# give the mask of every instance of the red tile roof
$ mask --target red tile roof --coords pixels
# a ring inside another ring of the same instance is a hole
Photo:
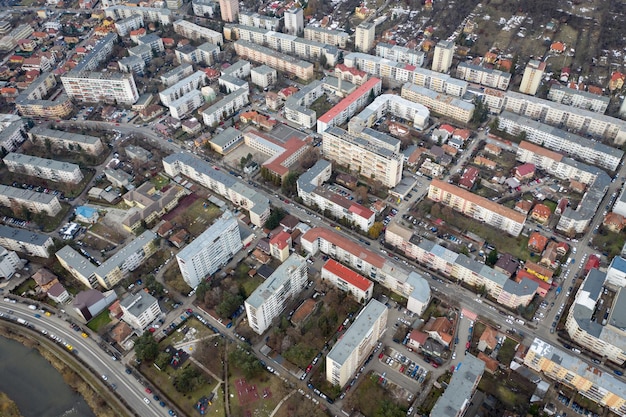
[[[363,291],[369,290],[373,285],[371,281],[367,279],[363,276],[355,272],[343,265],[333,259],[329,259],[322,268],[338,276],[353,286]]]
[[[346,97],[340,102],[319,118],[318,120],[324,123],[328,123],[328,122],[336,117],[340,114],[359,98],[364,95],[367,94],[370,89],[374,88],[377,84],[381,82],[378,78],[373,77],[368,80],[360,86],[352,93]]]
[[[386,259],[370,250],[364,248],[359,244],[329,229],[321,227],[310,228],[302,237],[301,240],[311,242],[318,239],[323,239],[348,252],[359,258],[365,262],[377,268],[382,268],[386,261]]]
[[[525,163],[515,168],[516,172],[516,175],[523,177],[527,175],[532,174],[535,172],[535,165],[531,163]]]
[[[363,77],[367,76],[367,73],[358,69],[355,67],[349,67],[344,64],[337,64],[335,68],[341,71],[342,72],[348,72],[355,76]]]
[[[276,245],[279,249],[283,249],[289,245],[289,240],[291,239],[291,235],[284,231],[282,231],[270,239],[270,245]]]

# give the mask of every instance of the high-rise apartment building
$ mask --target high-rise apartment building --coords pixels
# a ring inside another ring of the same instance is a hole
[[[293,7],[285,11],[284,16],[285,33],[293,35],[298,35],[302,33],[304,29],[304,24],[303,9],[299,7]]]
[[[455,45],[453,41],[439,41],[435,47],[434,55],[432,65],[432,70],[438,72],[446,73],[450,68],[452,63],[452,59],[454,54],[454,49]]]
[[[98,103],[102,102],[132,105],[137,101],[139,96],[134,79],[132,74],[91,72],[78,72],[72,71],[61,77],[64,88],[69,97],[79,102]]]
[[[226,22],[236,22],[238,18],[239,12],[239,4],[238,0],[219,0],[220,9],[221,15],[222,20]]]
[[[223,216],[214,222],[210,227],[187,246],[180,251],[176,257],[183,278],[188,285],[193,288],[197,287],[204,278],[214,273],[228,262],[242,247],[242,243],[237,220],[227,211]]]
[[[524,94],[535,95],[537,91],[544,73],[545,67],[545,62],[541,62],[537,60],[530,60],[524,71],[523,77],[520,86],[519,91]]]
[[[369,22],[363,22],[356,27],[355,43],[355,47],[357,51],[366,52],[372,49],[374,45],[375,35],[375,23]]]

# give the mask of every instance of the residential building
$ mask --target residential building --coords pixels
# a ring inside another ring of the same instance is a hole
[[[13,172],[38,177],[50,181],[61,182],[75,184],[79,183],[83,179],[83,175],[78,165],[69,163],[54,161],[56,160],[46,159],[28,155],[15,153],[10,153],[5,156],[3,160],[10,172]]]
[[[321,273],[322,281],[326,280],[339,289],[349,294],[358,302],[362,304],[366,303],[372,298],[373,292],[373,282],[332,259],[328,259],[322,268]]]
[[[373,22],[363,22],[358,25],[356,29],[355,40],[355,50],[366,53],[370,51],[373,48],[375,40],[375,32],[376,24]]]
[[[231,76],[237,78],[243,79],[251,76],[251,70],[252,68],[250,62],[242,59],[241,58],[227,67],[222,69],[221,74],[223,76]]]
[[[354,68],[372,75],[379,78],[386,78],[393,81],[400,82],[413,82],[417,67],[407,64],[380,57],[358,52],[354,52],[344,56],[344,65],[350,68]],[[443,76],[450,78],[448,75]]]
[[[376,300],[371,300],[355,319],[353,323],[333,347],[326,357],[326,380],[334,386],[344,387],[367,358],[375,347],[387,326],[388,310],[385,305]]]
[[[232,176],[214,168],[210,164],[199,158],[189,153],[178,153],[170,155],[163,159],[163,164],[165,172],[173,178],[181,174],[196,182],[230,201],[238,207],[248,210],[251,222],[257,226],[262,227],[270,214],[270,208],[269,201],[265,195],[246,185]]]
[[[18,256],[15,251],[11,250],[7,250],[6,248],[0,246],[0,278],[9,279],[14,275],[17,270],[22,268],[23,264],[22,260]]]
[[[103,293],[94,289],[87,289],[89,290],[79,292],[75,297],[72,303],[72,306],[76,312],[86,323],[96,316],[117,299],[117,296],[114,290],[107,291]]]
[[[154,321],[159,317],[162,313],[158,303],[158,300],[148,293],[143,291],[140,291],[135,294],[131,294],[120,301],[120,307],[123,313],[121,319],[134,329],[141,333]]]
[[[0,225],[0,245],[6,249],[22,253],[27,255],[45,258],[49,257],[49,250],[53,245],[53,239],[49,236],[21,229]]]
[[[201,107],[204,103],[204,98],[199,90],[192,90],[181,97],[171,102],[168,107],[169,107],[170,115],[175,118],[181,120],[192,113],[192,112]]]
[[[236,54],[244,58],[267,65],[279,71],[292,74],[304,80],[308,80],[313,78],[313,64],[290,56],[269,48],[240,39],[234,43]]]
[[[150,225],[162,216],[175,208],[178,204],[180,198],[187,194],[184,187],[174,184],[170,184],[157,191],[152,182],[146,181],[138,187],[129,191],[122,196],[125,204],[130,207],[121,223],[124,228],[130,232],[134,233],[139,230],[142,226]]]
[[[159,54],[165,51],[163,41],[161,37],[155,33],[151,33],[138,37],[137,40],[138,45],[149,45],[154,54]]]
[[[405,120],[412,124],[414,129],[421,130],[427,127],[429,120],[430,113],[427,107],[421,104],[413,102],[394,94],[383,94],[378,97],[358,114],[350,119],[349,124],[349,132],[355,134],[361,132],[365,127],[369,128],[384,116],[388,114]]]
[[[240,88],[226,96],[221,100],[202,111],[203,122],[207,126],[213,126],[231,116],[236,112],[241,109],[249,103],[249,90],[245,88]]]
[[[432,71],[438,72],[447,73],[451,67],[452,61],[454,54],[455,45],[453,41],[447,41],[441,40],[436,44],[434,54],[432,65]]]
[[[541,82],[543,78],[544,72],[546,66],[545,62],[541,62],[536,60],[530,60],[526,67],[524,71],[523,77],[519,89],[520,93],[531,95],[535,95]]]
[[[113,5],[110,7],[106,7],[104,11],[106,16],[115,20],[126,18],[136,15],[142,15],[144,22],[157,22],[163,25],[168,25],[172,23],[172,11],[166,8],[146,7]]]
[[[222,34],[213,30],[182,19],[173,22],[173,27],[175,32],[189,39],[196,40],[204,40],[214,45],[220,46],[223,45],[223,38]],[[235,0],[226,0],[230,2]],[[222,15],[224,12],[222,9]]]
[[[282,23],[283,19],[281,18],[264,15],[254,12],[240,11],[238,18],[239,24],[249,26],[275,31],[279,29]]]
[[[228,127],[217,135],[211,138],[209,143],[212,149],[216,152],[222,155],[226,155],[237,147],[244,142],[244,140],[242,132],[232,127]]]
[[[133,73],[139,75],[143,75],[146,67],[146,63],[141,57],[132,55],[123,58],[118,61],[118,65],[121,72],[128,73]]]
[[[183,3],[183,0],[166,0],[166,5],[168,9],[173,10],[177,10],[182,7]]]
[[[423,65],[425,58],[425,53],[419,50],[391,44],[380,42],[376,46],[376,55],[382,58],[419,67]]]
[[[157,251],[157,247],[155,243],[157,235],[151,231],[147,230],[146,231],[123,247],[99,266],[94,265],[90,260],[85,257],[68,245],[63,247],[55,254],[61,265],[77,279],[82,283],[88,287],[93,288],[99,285],[104,288],[110,289],[136,269],[148,258]]]
[[[236,0],[219,0],[220,10],[222,20],[226,22],[236,22],[238,17],[239,11],[239,2]]]
[[[21,93],[15,98],[15,104],[19,114],[25,117],[37,117],[66,118],[73,110],[73,104],[66,94],[62,94],[54,100],[47,100],[45,99],[52,90],[56,87],[57,83],[54,73],[53,72],[43,73],[38,77]]]
[[[284,11],[284,32],[291,35],[301,36],[304,29],[304,21],[303,8],[294,6]]]
[[[228,211],[224,215],[217,220],[205,231],[176,255],[177,261],[184,280],[191,288],[196,288],[199,284],[203,280],[213,274],[222,267],[243,247],[238,224],[236,219]]]
[[[52,194],[48,194],[10,186],[0,185],[0,205],[4,206],[15,212],[20,212],[23,208],[29,212],[37,214],[44,214],[48,216],[53,217],[61,211],[61,206],[57,197]]]
[[[135,103],[139,97],[134,78],[131,74],[95,72],[78,72],[72,71],[60,77],[66,93],[69,97],[79,102],[96,103],[104,102],[130,105]]]
[[[431,417],[463,417],[470,406],[475,392],[481,379],[485,369],[485,362],[468,353],[463,359],[462,366],[455,370],[450,381],[443,394],[437,400],[430,414]]]
[[[218,1],[212,0],[192,0],[192,8],[194,15],[202,17],[208,17],[213,18],[218,6]]]
[[[603,372],[579,357],[565,352],[538,338],[535,338],[524,357],[524,365],[536,372],[542,373],[547,377],[567,387],[603,407],[607,408],[618,415],[626,415],[626,384],[608,372]]]
[[[552,101],[574,107],[588,110],[599,113],[605,113],[610,102],[610,97],[596,94],[582,90],[575,89],[556,83],[551,85],[547,98]]]
[[[245,305],[248,322],[253,331],[258,334],[263,334],[271,325],[273,320],[283,312],[289,302],[301,292],[305,287],[308,281],[308,271],[306,259],[296,253],[292,253],[263,283],[261,283],[245,301]]]
[[[368,73],[360,70],[354,67],[349,67],[344,64],[337,64],[335,67],[335,76],[338,80],[347,81],[355,85],[359,86],[363,84],[368,78]]]
[[[485,67],[480,65],[476,65],[468,62],[462,62],[457,66],[456,77],[470,82],[501,90],[507,90],[512,76],[511,73]]]
[[[374,135],[370,136],[369,133],[381,135],[371,129],[366,128],[358,135],[353,135],[337,127],[329,127],[323,132],[322,151],[325,157],[360,174],[367,178],[374,178],[380,181],[386,187],[394,187],[401,181],[404,158],[398,149],[390,148],[384,141],[376,139]],[[396,138],[385,135],[389,138],[399,142]]]
[[[7,152],[15,152],[21,144],[24,143],[26,135],[26,125],[23,119],[16,115],[12,115],[7,118],[7,123],[0,123],[0,148]]]
[[[98,155],[105,149],[99,137],[71,133],[59,130],[50,129],[39,126],[35,126],[28,133],[29,138],[32,142],[47,146],[46,143],[50,143],[51,148],[59,148],[72,151],[81,152],[85,152],[92,155]]]
[[[304,28],[304,37],[305,39],[317,42],[336,46],[340,48],[346,48],[349,37],[349,34],[343,31],[325,28],[309,25]]]
[[[173,85],[194,73],[193,68],[190,63],[185,62],[160,76],[161,83],[168,87]]]
[[[557,230],[571,235],[584,233],[590,224],[598,210],[611,182],[611,178],[603,171],[599,171],[597,176],[590,186],[575,210],[569,206],[563,211],[557,225]]]
[[[70,294],[62,284],[58,282],[50,288],[46,293],[49,298],[58,304],[63,304],[70,300],[71,298]]]
[[[284,117],[288,120],[301,126],[308,128],[312,128],[317,123],[317,116],[315,111],[310,109],[309,106],[316,100],[324,94],[324,83],[321,81],[315,80],[290,96],[286,99],[284,107]]]
[[[249,90],[249,86],[248,82],[239,78],[228,75],[222,75],[218,80],[219,87],[223,89],[227,94],[239,89],[245,88],[243,89]]]
[[[458,98],[431,90],[414,84],[407,83],[402,86],[401,97],[410,101],[422,104],[432,112],[454,120],[464,124],[468,123],[472,118],[475,108],[474,104],[462,100]]]
[[[101,63],[102,63],[106,60],[113,50],[113,46],[117,43],[118,35],[112,32],[99,39],[92,49],[91,49],[73,69],[73,71],[79,72],[88,71],[95,71]]]
[[[279,142],[255,130],[249,130],[244,133],[244,141],[249,147],[270,157],[269,159],[264,162],[262,166],[271,174],[283,181],[289,172],[289,167],[295,163],[311,149],[307,141],[294,137],[284,142]]]
[[[136,30],[144,26],[143,16],[140,14],[136,14],[138,15],[131,16],[127,18],[122,19],[115,22],[115,27],[117,32],[119,36],[127,36],[131,31]]]
[[[594,165],[609,171],[616,171],[624,155],[622,150],[604,144],[534,120],[504,110],[498,118],[500,128],[513,135],[525,132],[525,140],[562,154],[568,155],[577,160]]]
[[[196,72],[181,80],[169,87],[159,93],[160,100],[163,105],[168,106],[174,101],[184,97],[187,94],[193,91],[197,91],[206,84],[206,74],[202,71],[196,71]]]
[[[262,88],[267,88],[277,82],[277,74],[276,70],[266,65],[262,65],[251,70],[251,79],[252,83]]]

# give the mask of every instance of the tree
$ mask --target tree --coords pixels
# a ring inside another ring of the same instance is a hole
[[[281,190],[285,195],[290,196],[294,195],[297,191],[297,180],[300,175],[294,172],[289,172],[283,181],[282,180]]]
[[[322,53],[319,58],[319,63],[321,68],[326,68],[327,64],[327,59],[325,53]]]
[[[223,318],[230,318],[237,310],[243,302],[243,296],[233,294],[229,292],[225,292],[222,302],[215,308],[216,313]]]
[[[157,357],[154,362],[157,367],[161,370],[164,370],[165,368],[168,364],[171,358],[170,354],[166,352],[161,352]]]
[[[368,231],[368,236],[372,239],[378,239],[378,238],[381,234],[384,228],[384,226],[382,222],[375,222],[370,228]]]
[[[203,378],[199,372],[194,366],[189,365],[184,368],[178,371],[174,377],[173,384],[177,391],[183,393],[187,393],[191,392],[195,390],[199,384],[203,382]]]
[[[209,282],[204,280],[199,283],[199,284],[196,289],[196,298],[199,300],[204,300],[207,293],[210,289],[211,287]]]
[[[497,249],[494,248],[492,251],[490,251],[486,259],[485,264],[488,266],[494,266],[498,259],[498,254]]]
[[[475,107],[471,120],[472,123],[478,124],[482,123],[487,120],[488,116],[488,108],[481,98],[476,97],[473,103]]]
[[[280,225],[280,221],[288,214],[281,208],[273,208],[270,215],[267,220],[265,224],[265,227],[269,229],[274,229]]]
[[[163,286],[160,282],[156,281],[155,276],[151,274],[146,276],[144,280],[145,286],[151,293],[153,290],[156,296],[163,294],[164,287]]]
[[[136,340],[134,348],[136,357],[140,360],[153,361],[157,356],[159,352],[158,344],[154,338],[152,333],[146,331]]]

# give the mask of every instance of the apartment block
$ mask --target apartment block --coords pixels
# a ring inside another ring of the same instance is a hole
[[[47,258],[50,256],[49,251],[53,246],[54,242],[50,236],[45,235],[21,229],[14,228],[3,225],[0,225],[0,245],[6,249],[32,256]]]
[[[243,79],[251,76],[251,71],[252,67],[249,61],[243,60],[244,59],[239,59],[226,68],[224,68],[220,71],[222,76],[228,75],[233,77]]]
[[[226,265],[233,256],[243,247],[237,220],[230,212],[226,212],[205,231],[179,252],[176,256],[179,267],[184,280],[191,288],[195,288],[205,279],[212,275],[219,269]]]
[[[214,168],[208,163],[188,153],[179,153],[170,155],[163,159],[163,164],[165,172],[173,178],[181,174],[196,182],[228,200],[238,207],[249,211],[250,220],[254,225],[262,227],[270,213],[270,209],[269,200],[264,195],[249,187],[234,177]]]
[[[154,232],[147,230],[146,231],[119,250],[99,266],[94,265],[91,261],[72,248],[71,246],[67,245],[62,248],[55,254],[61,265],[77,279],[90,288],[94,288],[100,286],[106,289],[110,289],[135,270],[147,259],[156,252],[157,248],[155,243],[157,236]]]
[[[140,58],[147,64],[152,60],[153,56],[153,52],[150,46],[145,44],[141,44],[130,48],[127,50],[130,57],[134,56]]]
[[[363,53],[356,52],[350,53],[344,56],[344,65],[349,68],[354,68],[380,78],[385,78],[399,82],[413,82],[415,67],[407,64],[397,62],[389,59]]]
[[[599,169],[595,179],[589,186],[586,193],[583,195],[583,199],[578,203],[578,207],[575,209],[569,206],[563,211],[557,225],[557,230],[570,235],[580,234],[585,232],[599,209],[602,201],[611,183],[611,178],[604,172]]]
[[[530,60],[526,67],[524,71],[523,77],[519,89],[520,93],[531,95],[535,95],[541,82],[543,77],[546,64],[542,62],[535,60]]]
[[[148,293],[143,291],[140,291],[135,294],[131,294],[120,301],[120,307],[123,313],[121,319],[135,329],[141,332],[145,329],[162,314],[161,310],[158,303],[158,300]]]
[[[55,195],[37,192],[9,186],[0,185],[0,205],[7,207],[18,213],[23,208],[32,213],[39,214],[43,214],[52,217],[59,213],[62,208],[58,199]]]
[[[143,36],[138,37],[136,42],[140,45],[147,45],[151,48],[154,53],[159,54],[165,50],[162,38],[155,33],[151,33]]]
[[[202,71],[196,71],[196,72],[172,85],[159,93],[160,100],[163,105],[168,106],[174,101],[183,97],[187,94],[195,90],[198,90],[206,84],[206,74]]]
[[[244,140],[246,145],[255,150],[269,157],[262,165],[268,172],[284,181],[289,172],[289,168],[309,152],[311,148],[308,142],[295,137],[293,137],[285,142],[279,142],[255,130],[249,130],[244,133]]]
[[[74,164],[56,161],[18,153],[10,153],[5,156],[3,160],[10,172],[38,177],[50,181],[77,184],[83,179],[83,175],[78,165]]]
[[[127,36],[131,31],[136,30],[144,26],[143,16],[140,14],[136,14],[138,15],[131,16],[127,18],[122,19],[115,22],[115,28],[119,36]]]
[[[223,38],[222,34],[210,29],[182,19],[173,22],[173,27],[175,32],[189,39],[196,40],[204,40],[214,45],[220,46],[223,45]]]
[[[317,42],[336,46],[340,48],[346,48],[347,42],[349,38],[349,34],[343,31],[330,29],[309,25],[304,28],[304,37],[305,39]]]
[[[178,66],[167,72],[160,77],[161,83],[168,87],[173,85],[194,73],[193,68],[190,63],[183,63]]]
[[[506,72],[466,62],[462,62],[457,66],[456,77],[469,82],[501,90],[507,90],[512,77],[511,73]]]
[[[465,415],[472,402],[474,394],[482,378],[485,368],[485,362],[468,353],[463,359],[462,366],[455,370],[448,385],[445,389],[444,393],[437,399],[430,414],[431,417],[461,417]]]
[[[328,259],[322,268],[321,273],[321,277],[323,281],[327,281],[334,286],[353,297],[356,301],[362,304],[366,303],[372,298],[373,292],[373,282],[332,259]]]
[[[202,111],[203,123],[208,126],[216,125],[225,119],[232,116],[236,112],[246,106],[249,102],[249,91],[245,88],[240,88],[226,96],[221,100]]]
[[[609,373],[601,371],[580,358],[555,347],[539,338],[535,337],[524,358],[524,365],[536,372],[542,373],[547,377],[575,391],[601,406],[606,407],[618,415],[626,415],[626,384]]]
[[[455,45],[453,41],[446,41],[442,40],[437,43],[435,47],[434,55],[432,65],[432,70],[438,72],[447,73],[451,67],[452,61],[454,54]]]
[[[259,45],[245,41],[240,39],[234,43],[236,54],[244,58],[267,65],[279,71],[290,73],[304,80],[308,80],[314,77],[313,71],[314,67],[313,64],[276,51],[272,49]]]
[[[287,34],[299,36],[302,32],[304,28],[304,16],[302,8],[294,6],[284,11],[284,30]]]
[[[121,223],[123,227],[131,233],[135,233],[144,225],[150,225],[162,216],[175,208],[178,204],[179,199],[186,195],[186,189],[178,185],[172,185],[157,191],[153,185],[149,180],[141,185],[129,191],[122,196],[124,203],[130,208]],[[134,153],[141,154],[140,149],[133,149],[129,146],[125,148],[128,157]]]
[[[62,94],[54,100],[47,100],[46,98],[51,91],[56,87],[57,83],[55,76],[51,71],[47,73],[43,73],[30,84],[15,100],[16,108],[20,115],[27,117],[39,117],[64,118],[70,115],[73,110],[73,104],[66,94]]]
[[[138,100],[139,96],[134,79],[132,74],[109,73],[93,72],[78,72],[72,71],[60,77],[67,95],[78,102],[95,103],[105,102],[132,105]]]
[[[249,26],[275,31],[279,29],[282,23],[283,19],[276,17],[261,15],[255,12],[247,12],[243,11],[239,13],[238,20],[240,25]]]
[[[135,56],[130,56],[122,58],[118,61],[118,65],[121,72],[128,73],[133,73],[139,75],[143,75],[146,67],[146,63],[141,57]]]
[[[288,302],[298,295],[305,287],[308,281],[308,271],[306,259],[294,252],[245,300],[245,305],[248,322],[253,331],[258,334],[263,334],[271,325],[273,320],[279,316],[285,309]]]
[[[355,40],[355,50],[366,53],[370,51],[373,48],[375,40],[375,32],[376,24],[372,22],[366,22],[364,21],[358,25],[356,29]]]
[[[430,185],[428,195],[429,199],[440,203],[450,207],[457,211],[470,217],[484,222],[494,227],[502,230],[514,236],[519,236],[522,230],[526,220],[526,216],[517,211],[508,208],[483,197],[474,194],[461,188],[443,181],[433,179]]]
[[[143,7],[116,5],[110,6],[112,7],[106,7],[104,11],[105,12],[105,16],[116,20],[127,18],[136,15],[142,15],[144,22],[157,22],[163,25],[168,25],[172,23],[172,11],[165,8]]]
[[[239,12],[239,2],[236,0],[219,0],[220,9],[221,15],[222,20],[226,22],[233,22],[237,21],[237,19]]]
[[[401,181],[404,158],[401,153],[390,149],[379,140],[374,139],[370,134],[379,133],[367,128],[357,136],[350,134],[344,130],[336,127],[330,127],[323,132],[322,152],[324,156],[338,164],[347,167],[354,172],[358,172],[366,178],[374,178],[387,187],[394,187]]]
[[[376,55],[382,58],[397,62],[416,66],[417,67],[421,67],[424,63],[426,54],[420,50],[407,48],[407,47],[380,42],[376,46]]]
[[[169,103],[168,107],[170,112],[170,115],[175,118],[181,120],[199,108],[204,104],[204,98],[199,90],[192,90],[181,97]]]
[[[262,88],[266,88],[276,83],[278,78],[276,70],[266,65],[262,65],[252,69],[251,72],[251,82],[256,85]]]
[[[97,69],[100,64],[106,60],[111,53],[116,42],[119,39],[116,33],[111,32],[98,40],[94,46],[72,70],[77,72],[88,71],[93,71]]]
[[[9,279],[25,264],[18,256],[15,251],[10,251],[4,248],[5,247],[0,247],[0,278]]]
[[[610,98],[607,96],[603,96],[582,90],[574,89],[558,84],[553,84],[550,88],[547,99],[558,103],[599,113],[605,113],[610,102]]]
[[[462,100],[458,98],[431,90],[414,84],[407,83],[403,85],[401,92],[401,97],[413,102],[422,104],[432,112],[464,124],[468,123],[472,118],[475,108],[474,104]]]
[[[502,110],[514,113],[555,126],[562,126],[579,135],[589,135],[611,140],[618,146],[626,142],[626,121],[614,118],[594,112],[546,100],[510,91],[505,95]]]
[[[353,323],[331,350],[326,357],[326,379],[333,385],[344,387],[372,352],[387,326],[388,310],[385,305],[376,300],[371,300],[355,319]]]
[[[382,81],[377,78],[370,78],[365,83],[360,86],[352,93],[346,97],[317,120],[317,132],[322,133],[329,128],[335,126],[339,126],[347,122],[356,112],[362,108],[373,98],[379,95],[382,89]]]
[[[218,8],[218,2],[213,0],[192,0],[192,8],[194,15],[202,17],[209,17],[213,18],[215,13]]]
[[[315,111],[310,109],[309,106],[316,100],[324,94],[324,82],[316,80],[305,86],[297,92],[288,97],[284,106],[284,117],[288,120],[301,126],[308,128],[312,128],[317,123],[317,115]]]
[[[349,124],[349,132],[355,134],[360,132],[365,128],[370,128],[381,118],[387,114],[412,122],[414,128],[418,130],[423,130],[428,125],[430,113],[427,107],[421,104],[410,101],[394,94],[383,94],[378,97],[358,114],[350,119]]]
[[[6,123],[0,123],[0,148],[7,152],[12,152],[18,149],[19,146],[25,141],[26,127],[24,120],[16,115],[10,115]]]

